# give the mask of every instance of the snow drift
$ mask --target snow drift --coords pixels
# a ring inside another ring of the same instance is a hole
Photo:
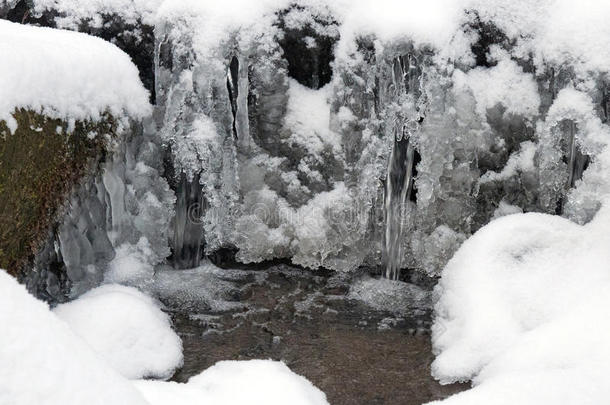
[[[610,210],[606,204],[591,222],[582,226],[559,217],[541,214],[514,214],[495,220],[466,241],[446,267],[438,287],[440,299],[436,307],[437,318],[433,327],[433,342],[437,357],[433,364],[433,374],[443,382],[473,380],[475,388],[442,402],[449,404],[542,404],[598,404],[604,402],[610,393],[606,380],[610,369],[610,353],[607,337],[610,326],[608,311],[610,300],[609,242]]]

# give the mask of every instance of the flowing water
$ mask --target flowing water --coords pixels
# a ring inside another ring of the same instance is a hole
[[[276,359],[284,361],[293,371],[304,376],[326,393],[331,405],[361,404],[414,405],[445,397],[468,387],[464,385],[441,386],[429,375],[432,358],[429,331],[432,310],[421,300],[409,301],[397,296],[396,311],[388,311],[352,298],[353,281],[329,272],[311,272],[285,265],[275,265],[257,270],[193,270],[164,272],[173,299],[161,297],[171,311],[175,328],[183,340],[185,361],[172,380],[183,382],[220,360]],[[210,289],[209,294],[201,294],[199,282]],[[380,280],[382,284],[393,283],[405,288],[406,283]],[[178,298],[179,284],[184,284],[183,299]],[[376,280],[360,274],[370,284],[375,285]],[[171,279],[178,276],[174,273],[183,273],[182,282]],[[195,294],[188,293],[189,284]],[[371,302],[379,304],[380,299]]]

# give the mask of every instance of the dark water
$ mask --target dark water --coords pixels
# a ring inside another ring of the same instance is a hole
[[[342,280],[327,274],[316,274],[285,266],[280,266],[273,269],[227,275],[235,289],[231,294],[233,301],[245,304],[243,308],[217,312],[175,310],[172,314],[175,328],[183,340],[185,361],[183,367],[173,376],[174,381],[183,382],[221,360],[271,359],[284,361],[293,371],[304,376],[325,392],[331,405],[356,404],[388,404],[414,405],[446,397],[468,387],[464,385],[442,386],[430,377],[431,350],[429,333],[430,311],[416,310],[406,316],[375,310],[361,302],[346,298],[349,280]]]

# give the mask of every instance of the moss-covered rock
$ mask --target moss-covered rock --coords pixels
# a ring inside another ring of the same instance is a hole
[[[0,120],[0,266],[16,276],[20,275],[31,261],[48,235],[48,231],[57,220],[70,193],[83,177],[96,171],[103,159],[108,141],[116,132],[116,123],[109,115],[97,122],[80,122],[70,123],[57,119],[53,119],[36,112],[21,109],[16,111],[13,115],[18,125],[14,131],[10,131],[6,122]]]

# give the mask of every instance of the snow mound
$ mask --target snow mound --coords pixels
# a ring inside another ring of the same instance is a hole
[[[12,121],[11,113],[18,108],[28,108],[54,118],[82,120],[88,119],[97,120],[107,111],[116,117],[122,117],[125,113],[134,118],[144,117],[151,112],[148,95],[138,76],[138,72],[128,56],[112,44],[97,38],[74,32],[23,25],[0,20],[0,114],[0,120]]]
[[[433,366],[433,375],[444,382],[472,380],[476,388],[445,400],[446,404],[598,404],[607,402],[610,392],[607,377],[610,373],[610,345],[606,339],[610,329],[610,268],[609,234],[610,210],[606,202],[591,223],[581,226],[559,217],[542,214],[515,214],[495,220],[468,239],[447,265],[438,287],[440,298],[435,309],[437,315],[433,329],[433,343],[437,356]]]
[[[0,336],[0,404],[23,405],[56,404],[68,405],[97,404],[114,404],[145,405],[145,401],[129,382],[97,358],[95,353],[60,320],[50,311],[47,305],[28,294],[26,290],[4,271],[0,269],[0,322],[2,329]]]
[[[169,317],[159,309],[154,300],[134,288],[117,285],[103,285],[83,295],[76,300],[56,307],[53,312],[63,320],[114,368],[126,378],[133,379],[148,377],[169,378],[177,367],[181,367],[183,359],[181,340],[172,329]]]
[[[176,405],[194,405],[204,403],[208,405],[235,405],[239,404],[260,405],[327,405],[326,395],[305,378],[294,373],[283,363],[269,360],[251,360],[249,361],[221,361],[198,375],[193,377],[185,384],[170,382],[140,381],[135,383],[137,387],[152,405],[164,405],[170,403]]]

